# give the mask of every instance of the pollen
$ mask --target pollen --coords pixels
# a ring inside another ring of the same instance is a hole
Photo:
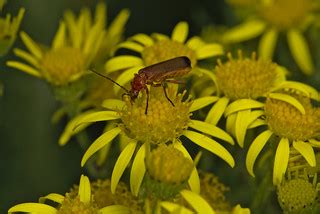
[[[298,23],[302,24],[302,22],[306,20],[308,13],[313,9],[312,0],[278,0],[274,1],[270,1],[270,3],[266,4],[261,8],[259,12],[263,19],[280,30],[285,30],[289,28],[296,27]]]
[[[278,187],[278,200],[280,205],[285,212],[290,212],[288,213],[302,211],[306,208],[311,207],[314,202],[315,204],[315,202],[317,195],[317,191],[315,187],[309,182],[307,180],[301,179],[295,179],[291,180],[288,180]]]
[[[266,120],[269,127],[276,135],[287,138],[291,140],[301,140],[303,141],[319,136],[320,132],[320,108],[314,107],[313,106],[310,99],[306,97],[300,95],[292,94],[304,107],[306,112],[307,113],[303,114],[292,105],[286,102],[278,100],[267,98],[265,106]]]
[[[147,114],[145,114],[146,106],[146,101],[147,99],[145,95],[138,97],[132,104],[128,99],[126,102],[126,107],[120,112],[122,123],[120,126],[128,136],[141,142],[149,142],[153,144],[158,144],[165,143],[179,137],[188,126],[190,116],[189,109],[191,105],[191,102],[189,98],[183,101],[183,98],[186,92],[177,95],[176,92],[172,87],[168,87],[167,92],[169,98],[174,103],[174,107],[165,96],[164,92],[162,87],[150,87],[150,92],[149,105],[147,110]]]
[[[70,47],[63,47],[58,49],[53,49],[46,53],[43,58],[41,65],[43,69],[44,75],[48,80],[50,82],[56,85],[64,85],[75,80],[81,76],[85,70],[85,57],[79,49]]]
[[[171,145],[167,146],[162,144],[155,149],[151,152],[150,157],[146,161],[146,165],[148,173],[153,179],[163,183],[172,184],[179,184],[185,182],[189,177],[193,169],[193,164],[191,160],[184,157],[183,153],[176,149]]]
[[[244,58],[240,50],[238,53],[238,59],[233,59],[231,53],[228,54],[228,60],[226,63],[222,63],[220,59],[216,68],[216,72],[217,82],[218,86],[225,95],[231,99],[237,99],[250,98],[255,99],[262,96],[272,88],[276,84],[280,74],[277,71],[277,65],[269,61],[256,58],[256,54],[252,52],[251,58]]]
[[[142,54],[142,57],[145,64],[147,66],[154,64],[170,59],[181,56],[186,56],[190,59],[192,67],[196,65],[197,61],[196,55],[194,51],[183,44],[176,41],[168,40],[170,39],[167,39],[156,42],[154,45],[145,48]]]

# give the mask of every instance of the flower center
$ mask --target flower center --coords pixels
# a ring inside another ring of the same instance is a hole
[[[263,96],[267,92],[276,84],[280,76],[276,69],[277,65],[274,63],[260,59],[256,59],[256,55],[253,53],[251,58],[243,58],[242,54],[240,51],[238,54],[238,59],[233,59],[230,53],[228,55],[229,61],[223,64],[219,60],[216,68],[216,72],[217,82],[218,86],[226,96],[232,99],[252,98],[253,99]]]
[[[295,179],[287,181],[278,188],[278,199],[279,203],[283,210],[289,212],[289,213],[294,212],[301,211],[306,208],[312,207],[312,205],[315,201],[317,196],[317,192],[316,188],[312,187],[314,186],[306,180],[302,179]]]
[[[184,94],[176,94],[176,92],[173,88],[169,87],[167,92],[170,99],[174,104],[174,106],[167,100],[161,87],[151,87],[150,92],[149,105],[147,110],[147,114],[145,114],[146,104],[146,96],[140,96],[131,104],[129,100],[126,101],[126,108],[120,112],[124,130],[128,135],[130,137],[142,142],[148,142],[156,144],[165,143],[180,136],[184,130],[188,127],[190,113],[189,110],[191,103],[189,99],[182,101]]]
[[[291,140],[302,140],[304,141],[317,136],[320,134],[320,108],[316,108],[311,105],[310,99],[302,96],[295,95],[294,97],[304,106],[306,112],[303,116],[300,111],[290,104],[286,102],[278,100],[268,98],[265,105],[266,119],[269,127],[276,135],[287,138]]]
[[[286,29],[297,26],[297,24],[302,22],[306,19],[307,15],[312,9],[312,0],[274,0],[272,1],[271,1],[260,9],[260,14],[267,22],[276,27],[280,29]]]
[[[57,212],[57,214],[88,214],[99,213],[99,209],[95,203],[84,203],[80,201],[79,196],[73,197],[73,195],[67,193],[63,202],[61,205],[61,206]]]
[[[56,50],[51,50],[45,54],[42,61],[42,65],[44,73],[48,81],[56,85],[64,85],[70,82],[75,80],[81,76],[85,70],[85,57],[79,49],[70,47],[63,47]]]
[[[195,66],[197,62],[195,52],[186,46],[181,43],[167,39],[156,42],[155,44],[144,49],[143,54],[142,52],[142,57],[146,66],[154,64],[173,58],[181,56],[187,56],[191,61],[191,66]]]

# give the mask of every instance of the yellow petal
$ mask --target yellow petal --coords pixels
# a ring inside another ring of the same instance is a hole
[[[191,124],[190,122],[189,126],[190,127],[204,133],[212,136],[223,140],[233,145],[234,145],[234,141],[230,135],[228,133],[214,125],[198,120],[191,120]]]
[[[107,99],[103,101],[102,106],[103,107],[107,109],[114,110],[112,111],[117,111],[123,109],[124,105],[125,107],[125,102],[121,100],[117,99]]]
[[[234,114],[229,114],[227,118],[226,119],[226,131],[232,135],[233,136],[235,136],[235,124],[234,126],[236,119],[236,115],[237,117],[236,113],[232,113]]]
[[[314,147],[320,148],[320,141],[314,139],[310,139],[308,140],[310,144]]]
[[[105,69],[107,73],[109,73],[120,70],[143,65],[143,62],[141,58],[133,56],[127,55],[124,55],[120,56],[114,57],[107,61],[105,65]]]
[[[257,19],[253,19],[232,28],[225,33],[222,38],[223,38],[224,43],[236,43],[248,40],[256,37],[262,34],[266,27],[266,23],[262,21]]]
[[[66,30],[66,26],[64,22],[62,21],[61,20],[59,27],[59,28],[53,40],[52,47],[55,50],[61,47],[64,47],[65,45]]]
[[[217,83],[216,76],[213,72],[206,69],[201,68],[197,67],[194,70],[195,72],[199,72],[208,76],[213,82],[215,86],[219,85]],[[219,97],[220,94],[220,91],[218,87],[216,87],[216,93]]]
[[[39,199],[39,203],[45,203],[46,200],[49,200],[57,203],[62,204],[65,198],[64,196],[56,193],[52,193],[47,195],[43,197],[40,197]]]
[[[214,56],[221,55],[224,53],[223,47],[219,44],[207,44],[203,46],[197,49],[196,49],[195,53],[196,51],[197,60],[199,60],[209,58]]]
[[[99,212],[99,214],[130,214],[132,213],[128,207],[121,205],[111,205],[100,209]]]
[[[205,97],[199,98],[194,100],[189,110],[191,112],[198,110],[217,101],[219,98],[220,97],[212,96],[207,96],[209,97]]]
[[[309,143],[306,143],[302,141],[294,141],[293,143],[293,147],[302,155],[312,168],[316,166],[316,159],[314,151],[312,147]]]
[[[274,163],[273,176],[273,184],[276,185],[280,184],[285,174],[287,168],[289,157],[289,151],[290,153],[289,146],[289,140],[286,138],[282,138],[280,141],[276,151]]]
[[[259,58],[264,59],[272,59],[274,52],[278,35],[278,31],[274,28],[272,28],[265,32],[260,40],[258,49],[259,57]]]
[[[145,34],[139,33],[141,34],[137,34],[129,38],[129,39],[139,43],[145,46],[146,47],[153,45],[154,43],[152,39],[152,38]]]
[[[124,149],[119,156],[116,162],[112,173],[111,180],[111,190],[112,194],[114,194],[119,181],[124,171],[128,165],[132,157],[136,147],[137,143],[135,140],[131,140],[131,141]]]
[[[306,40],[300,31],[295,29],[291,29],[287,34],[288,44],[292,54],[297,64],[300,68],[305,74],[310,75],[314,72],[314,66],[312,61],[312,57]]]
[[[215,212],[207,202],[199,195],[191,191],[187,190],[182,190],[180,193],[185,200],[189,203],[189,205],[193,207],[197,213],[203,213],[210,214],[214,214]]]
[[[244,110],[237,112],[237,115],[235,125],[235,135],[238,143],[241,148],[243,148],[244,144],[245,134],[246,136],[246,130],[247,130],[250,123],[250,118],[251,110]]]
[[[8,67],[12,67],[25,72],[28,74],[32,75],[36,77],[41,78],[42,76],[39,71],[26,64],[15,61],[7,61],[6,64]]]
[[[89,158],[96,152],[106,145],[112,142],[112,141],[121,131],[122,130],[118,127],[115,128],[105,133],[104,133],[92,143],[85,153],[81,161],[81,166],[85,166],[84,165]]]
[[[206,118],[205,121],[205,122],[212,123],[210,124],[216,125],[219,121],[225,111],[226,108],[229,102],[229,99],[226,97],[222,97],[215,103],[208,113]]]
[[[195,213],[190,210],[178,204],[174,204],[176,203],[165,201],[163,201],[160,203],[163,208],[167,210],[170,214],[192,214]]]
[[[317,100],[319,101],[320,99],[319,92],[314,88],[306,84],[300,82],[292,81],[285,81],[282,83],[273,90],[274,91],[281,89],[292,89],[296,90],[305,94],[305,96],[309,97],[312,99]]]
[[[225,111],[225,115],[226,117],[231,114],[236,113],[236,112],[249,109],[260,108],[264,107],[264,104],[255,100],[249,99],[241,99],[237,100],[228,105],[228,106]]]
[[[91,199],[91,187],[89,179],[87,176],[81,175],[79,187],[79,191],[78,194],[81,202],[86,203],[84,204],[90,203]]]
[[[134,196],[138,196],[141,184],[145,174],[146,170],[145,163],[144,158],[145,160],[146,150],[146,144],[143,144],[137,152],[133,162],[132,165],[130,176],[130,187],[131,191]]]
[[[124,9],[120,11],[120,12],[112,22],[109,27],[107,31],[106,39],[107,38],[121,37],[121,35],[124,29],[123,29],[125,24],[126,24],[128,19],[130,15],[130,11],[126,9]]]
[[[57,210],[55,208],[45,204],[35,203],[22,203],[24,204],[19,204],[12,207],[8,210],[8,214],[18,212],[34,213],[45,214],[56,214],[57,212]]]
[[[197,169],[194,167],[192,172],[189,178],[188,183],[190,187],[190,189],[194,192],[199,194],[200,192],[200,181]],[[187,150],[182,144],[181,142],[177,140],[173,144],[174,148],[175,148],[182,152],[186,158],[187,157],[189,160],[193,161]]]
[[[254,164],[256,160],[257,157],[273,133],[271,131],[267,130],[257,136],[251,144],[248,151],[246,158],[246,166],[248,171],[250,175],[254,177],[255,176],[253,170]]]
[[[119,113],[115,111],[96,111],[98,112],[87,113],[89,114],[84,114],[80,117],[76,117],[78,118],[74,121],[74,127],[72,128],[76,129],[76,127],[83,124],[84,123],[91,123],[101,121],[105,121],[119,119],[120,117]]]
[[[278,93],[269,93],[268,96],[269,97],[273,99],[282,100],[280,101],[286,102],[290,104],[296,108],[296,109],[300,111],[301,114],[305,114],[305,110],[303,106],[298,100],[291,96],[286,94]]]
[[[36,42],[31,39],[25,32],[21,32],[20,34],[21,38],[29,51],[38,59],[41,59],[43,54],[42,53],[42,52],[40,48],[36,43]]]
[[[175,27],[173,30],[171,37],[172,40],[177,41],[183,43],[184,43],[188,35],[188,23],[186,22],[179,22]]]
[[[121,43],[117,46],[117,49],[123,48],[128,49],[139,53],[143,53],[141,52],[145,49],[144,48],[141,44],[134,42],[130,41],[126,41]]]
[[[32,55],[27,52],[17,48],[15,48],[14,51],[15,55],[23,59],[30,64],[36,68],[39,68],[39,62],[37,58],[36,58]]]
[[[229,152],[222,146],[219,143],[212,139],[204,135],[193,131],[187,130],[182,134],[184,135],[193,142],[203,148],[215,154],[224,160],[232,167],[234,167],[235,163],[233,158]]]
[[[190,49],[195,50],[196,50],[204,46],[205,44],[201,38],[197,36],[195,36],[193,37],[186,42],[186,44]]]

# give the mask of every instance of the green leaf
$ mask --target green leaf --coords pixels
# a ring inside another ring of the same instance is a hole
[[[128,165],[132,157],[136,147],[137,143],[135,140],[131,140],[129,143],[124,149],[119,156],[113,170],[111,178],[111,192],[114,194],[119,181],[124,171]]]
[[[105,133],[104,133],[92,143],[85,153],[83,157],[81,162],[81,166],[85,166],[84,165],[89,158],[96,152],[109,143],[121,132],[121,128],[117,127]]]
[[[184,135],[196,144],[205,149],[215,154],[224,160],[232,167],[234,167],[235,163],[233,158],[229,152],[222,146],[217,142],[210,138],[202,134],[192,131],[187,130],[182,134]]]

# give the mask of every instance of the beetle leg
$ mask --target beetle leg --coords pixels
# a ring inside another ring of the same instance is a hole
[[[146,93],[147,98],[145,111],[145,115],[147,115],[148,107],[149,95],[149,91],[147,87],[145,87]]]
[[[161,84],[163,88],[165,96],[167,99],[172,105],[173,106],[175,107],[174,103],[171,101],[167,94],[165,85],[166,83],[166,81],[163,81]]]

